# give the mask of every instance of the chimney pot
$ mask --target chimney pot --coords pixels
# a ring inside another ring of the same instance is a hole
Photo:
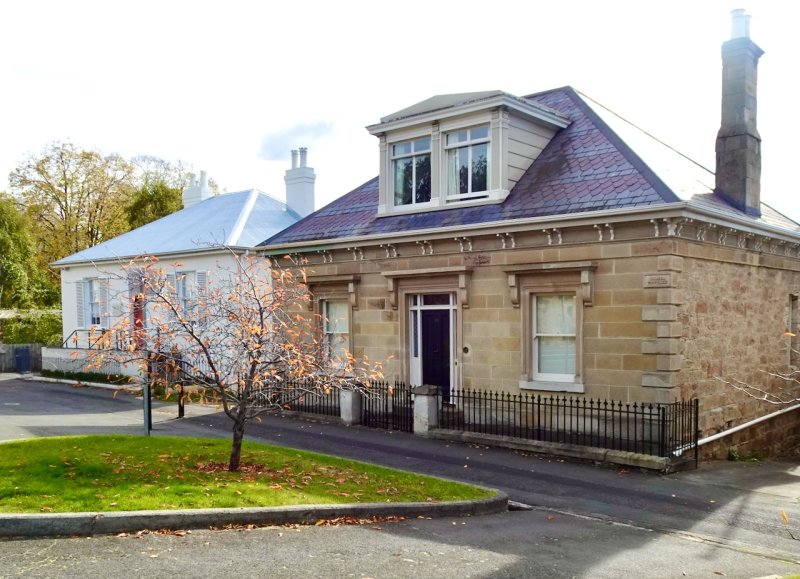
[[[307,166],[307,148],[303,147],[298,150],[292,150],[292,168],[286,171],[284,179],[286,186],[286,207],[301,217],[304,217],[314,211],[315,203],[314,185],[316,177],[313,168]],[[300,161],[298,167],[298,156]]]
[[[736,9],[731,11],[732,17],[731,39],[742,38],[749,38],[750,36],[749,30],[750,24],[750,15],[746,15],[744,9]]]

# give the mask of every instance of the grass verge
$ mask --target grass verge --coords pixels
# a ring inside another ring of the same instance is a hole
[[[231,473],[226,470],[230,449],[229,440],[103,435],[96,436],[60,437],[5,443],[0,446],[0,512],[65,512],[283,506],[287,505],[386,502],[434,502],[491,497],[490,491],[467,485],[319,454],[247,442],[243,444],[241,472]]]

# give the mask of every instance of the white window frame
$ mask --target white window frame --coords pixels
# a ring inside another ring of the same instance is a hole
[[[531,314],[532,314],[531,329],[532,356],[531,360],[533,381],[538,382],[562,382],[575,383],[576,377],[576,371],[570,374],[564,373],[548,373],[539,371],[539,351],[542,338],[556,337],[563,338],[572,338],[573,342],[572,347],[573,363],[577,371],[578,363],[578,349],[577,345],[578,337],[578,300],[574,291],[570,293],[545,293],[532,295]],[[572,298],[575,310],[574,321],[575,325],[571,333],[559,333],[555,334],[539,332],[539,325],[537,317],[539,298],[568,297]]]
[[[390,157],[391,165],[391,189],[390,193],[392,202],[395,207],[405,207],[430,205],[433,192],[433,170],[432,139],[431,135],[423,135],[419,137],[396,142],[390,145],[391,149]],[[412,184],[411,199],[410,203],[397,203],[396,174],[397,162],[411,159],[412,173]],[[430,167],[429,172],[429,199],[426,201],[417,201],[417,158],[427,155]],[[410,145],[410,152],[406,153],[396,153],[397,148],[404,145]],[[428,143],[427,149],[416,150],[417,143],[426,139]]]
[[[86,280],[86,314],[89,327],[102,327],[102,305],[100,293],[99,280],[95,278]]]
[[[351,323],[351,310],[348,298],[334,298],[324,298],[319,300],[319,310],[322,317],[321,322],[324,341],[325,355],[328,360],[333,359],[340,351],[342,362],[347,353],[352,353],[351,346],[351,335],[350,331]],[[345,309],[346,315],[333,319],[331,312],[331,304],[337,304]],[[345,328],[338,327],[343,321],[345,325]]]
[[[444,168],[445,178],[443,185],[443,189],[448,202],[487,198],[492,187],[491,159],[492,151],[491,135],[492,133],[490,123],[481,123],[481,124],[460,128],[445,133],[442,160]],[[474,191],[472,182],[473,176],[473,154],[475,146],[487,144],[486,164],[486,188],[479,191]],[[453,159],[458,159],[458,150],[467,149],[469,171],[467,192],[450,193],[457,184],[458,179],[457,172],[457,165],[451,165],[451,152],[455,152]],[[449,144],[450,137],[465,131],[469,133],[466,141],[455,141]],[[486,129],[486,137],[473,138],[471,132],[476,129]]]
[[[551,262],[507,266],[504,271],[508,274],[509,296],[513,307],[521,309],[521,374],[519,384],[519,389],[558,392],[585,393],[583,348],[584,318],[585,309],[593,304],[594,271],[598,268],[596,262],[588,261],[575,261],[573,262]],[[538,373],[535,346],[535,296],[551,296],[553,295],[575,295],[575,374],[553,375]]]
[[[79,287],[76,291],[78,326],[83,329],[106,328],[110,322],[108,309],[109,293],[108,280],[97,278],[84,278],[79,281]]]

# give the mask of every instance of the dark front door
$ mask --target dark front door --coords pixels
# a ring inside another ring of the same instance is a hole
[[[424,310],[421,312],[422,324],[422,384],[438,385],[442,393],[444,402],[449,402],[451,357],[450,332],[450,310]]]

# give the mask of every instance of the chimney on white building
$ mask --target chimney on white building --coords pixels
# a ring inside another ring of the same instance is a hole
[[[189,173],[189,184],[182,192],[183,207],[187,208],[213,196],[213,192],[208,185],[207,175],[206,171],[201,171],[199,182],[196,178],[195,174]]]
[[[761,216],[760,206],[761,140],[756,124],[757,102],[757,64],[764,51],[749,38],[750,17],[742,9],[732,10],[732,28],[731,39],[722,44],[722,59],[723,63],[722,80],[721,123],[716,142],[716,180],[715,191],[737,208],[750,215]]]
[[[315,198],[314,185],[316,177],[313,168],[307,166],[307,148],[303,147],[298,150],[291,150],[292,165],[291,169],[287,170],[284,177],[286,190],[286,202],[287,208],[295,212],[302,218],[313,212],[315,208]]]

